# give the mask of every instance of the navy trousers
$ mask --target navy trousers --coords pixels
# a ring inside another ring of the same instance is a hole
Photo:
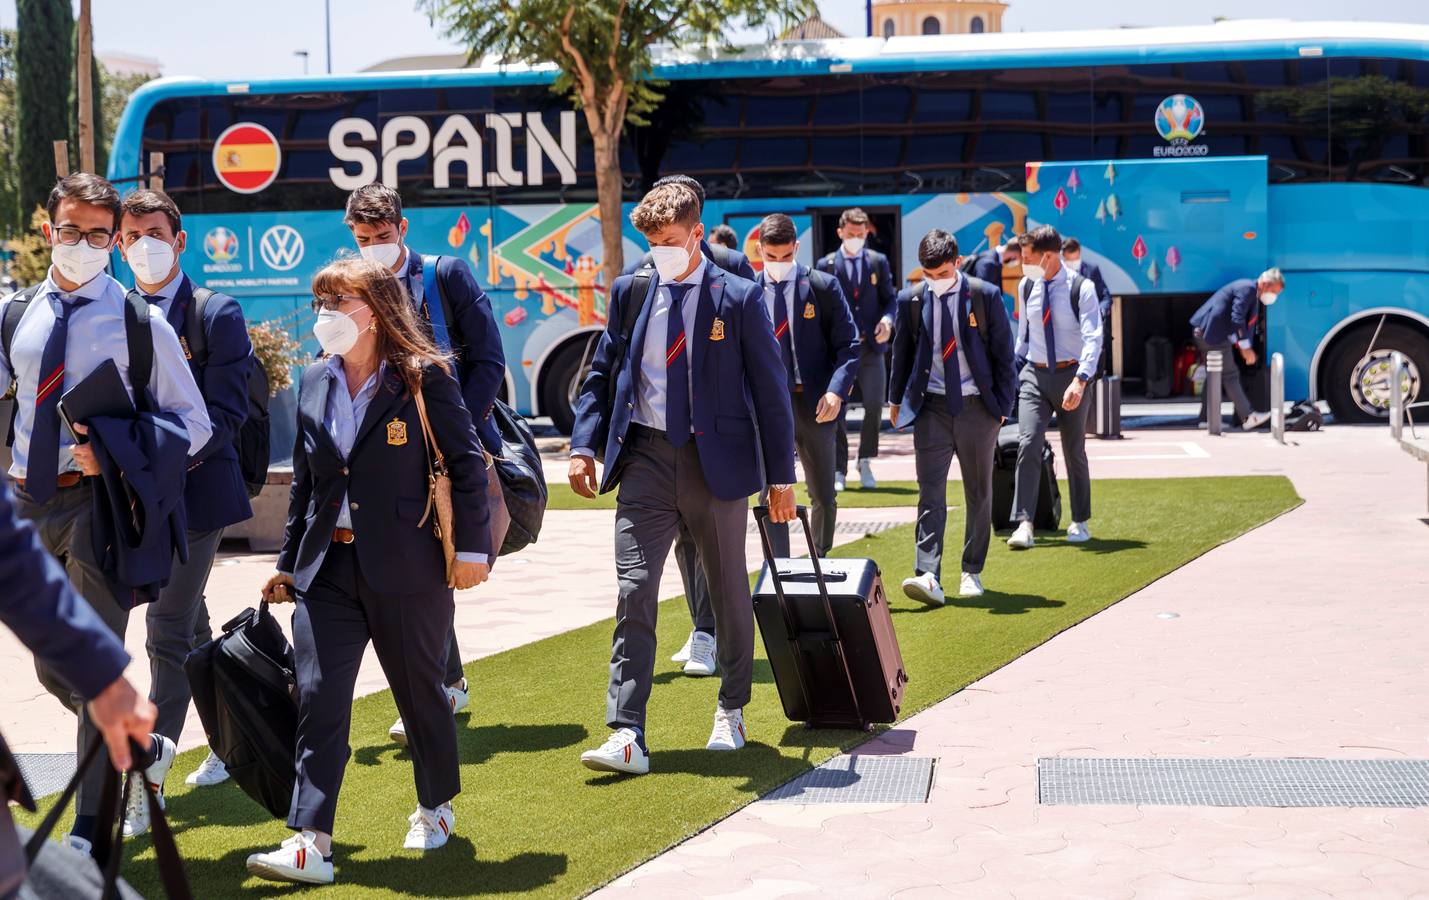
[[[408,735],[418,802],[429,810],[452,799],[460,790],[455,722],[444,687],[448,641],[454,606],[452,590],[403,595],[381,594],[370,587],[360,572],[355,544],[333,544],[309,590],[299,596],[292,624],[300,698],[297,746],[297,780],[287,825],[295,830],[314,829],[331,834],[344,769],[351,752],[349,736],[355,682],[366,645],[371,642],[388,681]],[[366,548],[366,564],[384,564],[376,548]]]

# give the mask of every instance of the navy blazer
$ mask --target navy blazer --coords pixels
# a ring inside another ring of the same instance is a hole
[[[319,571],[332,540],[344,494],[348,497],[359,566],[363,576],[376,591],[399,595],[448,590],[442,546],[429,519],[419,527],[428,498],[428,457],[416,403],[398,373],[387,370],[358,428],[350,459],[344,460],[323,422],[330,386],[335,378],[321,359],[304,370],[301,380],[289,513],[277,569],[293,574],[297,590],[306,592]],[[486,471],[470,416],[455,378],[439,367],[429,365],[424,371],[423,392],[430,423],[445,460],[452,482],[454,540],[457,551],[484,553],[494,560],[489,531],[489,512],[485,501]]]
[[[251,365],[259,365],[253,357],[245,319],[237,300],[217,292],[204,304],[203,322],[195,324],[203,329],[207,360],[190,359],[190,368],[204,400],[213,431],[210,441],[193,457],[184,492],[189,530],[206,533],[252,517],[249,495],[241,471],[234,441],[248,416],[248,381]],[[166,317],[177,335],[188,336],[188,309],[193,302],[193,284],[186,275],[181,275],[182,281]]]
[[[992,248],[979,253],[975,258],[973,276],[996,287],[1000,298],[1002,287],[1003,265],[1000,254],[996,248]]]
[[[893,319],[898,291],[893,279],[887,257],[882,253],[866,248],[862,251],[861,279],[858,285],[850,283],[841,250],[836,250],[817,261],[815,266],[818,270],[837,277],[850,306],[861,336],[863,347],[886,353],[892,341],[879,344],[874,338],[874,329],[882,318]]]
[[[810,269],[799,263],[793,275],[795,295],[790,326],[796,363],[805,389],[800,396],[810,410],[814,410],[824,393],[831,392],[846,400],[854,387],[859,355],[859,336],[838,279],[828,277],[832,302],[826,308],[812,288]],[[758,283],[762,292],[767,285],[762,277]]]
[[[769,484],[794,483],[793,413],[783,364],[760,286],[707,264],[700,289],[694,331],[688,342],[693,395],[692,422],[703,473],[712,493],[724,501],[746,498]],[[619,482],[622,448],[633,414],[645,336],[658,284],[652,277],[647,298],[631,298],[632,275],[617,278],[610,293],[607,328],[600,340],[577,402],[572,448],[604,448],[604,469],[600,490],[607,493]],[[618,329],[626,303],[642,303],[628,347]],[[608,380],[617,359],[623,360],[617,379],[613,409],[609,404]]]
[[[1190,320],[1193,327],[1202,330],[1205,342],[1215,347],[1231,340],[1238,342],[1251,340],[1252,329],[1259,317],[1259,300],[1256,281],[1249,279],[1238,279],[1218,290],[1194,313]]]
[[[700,246],[704,259],[731,274],[752,281],[756,279],[756,272],[746,256],[738,251],[721,247],[721,255],[717,256],[715,251],[707,240],[701,239]],[[653,265],[653,255],[647,251],[640,259],[626,267],[622,274],[631,274],[643,267]]]
[[[0,620],[14,632],[26,648],[61,677],[83,697],[90,700],[123,674],[129,658],[120,639],[104,624],[89,604],[75,592],[60,564],[44,550],[30,523],[17,517],[9,487],[0,485],[0,583],[6,586],[0,593]]]
[[[1098,296],[1102,319],[1104,323],[1108,323],[1113,303],[1113,298],[1102,273],[1098,265],[1083,256],[1080,261],[1080,274],[1092,283]],[[1109,325],[1104,333],[1109,336]]]
[[[983,404],[994,417],[1010,417],[1016,392],[1016,370],[1014,364],[1014,336],[1000,289],[986,283],[975,285],[963,274],[960,283],[964,321],[962,347]],[[934,299],[929,296],[931,290],[925,283],[903,290],[897,300],[897,316],[894,330],[892,372],[890,383],[890,402],[898,403],[907,414],[900,414],[899,426],[914,422],[924,403],[932,362],[932,334]],[[971,293],[975,288],[983,291],[986,320],[975,322]],[[920,295],[921,321],[918,327],[916,344],[913,337],[912,300]]]
[[[463,399],[470,411],[483,445],[491,454],[500,454],[501,440],[491,413],[496,399],[505,382],[506,365],[500,330],[490,301],[465,261],[449,256],[442,285],[454,321],[447,322],[457,356],[457,373]],[[407,276],[414,285],[422,282],[423,256],[408,248]],[[435,303],[438,298],[424,298]]]
[[[127,608],[156,600],[159,590],[168,583],[176,556],[182,563],[188,560],[187,521],[184,497],[185,470],[188,459],[189,437],[181,419],[174,413],[141,413],[131,418],[97,416],[89,420],[90,438],[102,476],[93,481],[95,507],[91,522],[91,534],[98,564],[107,577],[117,599]]]

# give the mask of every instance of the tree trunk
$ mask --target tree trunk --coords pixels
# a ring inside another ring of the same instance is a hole
[[[623,242],[622,176],[619,151],[620,121],[614,129],[607,129],[591,121],[591,125],[596,171],[598,203],[603,249],[603,270],[607,292],[624,267]]]

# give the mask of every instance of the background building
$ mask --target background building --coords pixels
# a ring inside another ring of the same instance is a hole
[[[996,0],[872,0],[872,14],[875,36],[886,37],[935,34],[1000,32],[1007,4]]]

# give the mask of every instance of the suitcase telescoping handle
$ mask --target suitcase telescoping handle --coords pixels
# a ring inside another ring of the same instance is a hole
[[[799,504],[796,512],[804,532],[828,630],[828,639],[842,668],[856,717],[863,722],[857,691],[838,628],[819,556],[813,538],[808,508]],[[758,505],[753,509],[770,575],[784,622],[789,642],[797,647],[800,635],[794,621],[791,608],[783,589],[782,581],[769,533],[769,509],[767,505]],[[806,709],[814,709],[804,678],[801,664],[795,668],[799,673],[800,689],[804,696]],[[795,659],[802,659],[796,648]]]

